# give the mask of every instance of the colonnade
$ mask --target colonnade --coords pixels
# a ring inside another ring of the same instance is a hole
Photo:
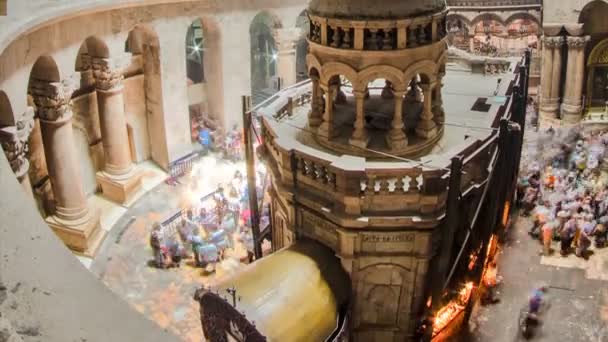
[[[567,123],[576,123],[582,119],[582,104],[583,88],[585,73],[585,46],[589,40],[589,36],[549,36],[545,35],[543,38],[543,53],[542,57],[543,61],[541,84],[541,103],[540,107],[541,115],[546,118],[560,118]],[[567,47],[567,61],[562,61],[562,49],[565,44]],[[566,79],[562,81],[562,75],[563,63],[566,63]],[[563,99],[561,96],[561,85],[564,84],[563,95]]]
[[[309,126],[316,130],[318,136],[323,139],[331,139],[340,134],[334,126],[334,110],[335,100],[340,91],[340,85],[337,81],[328,85],[322,84],[318,75],[311,73],[312,93],[311,110],[309,114]],[[424,139],[430,139],[436,136],[438,131],[438,124],[444,123],[444,114],[442,97],[441,93],[443,74],[438,74],[438,81],[418,84],[422,90],[423,100],[423,106],[417,126],[415,130],[418,137]],[[394,112],[390,129],[386,138],[387,144],[391,150],[403,149],[408,146],[408,138],[404,131],[405,125],[403,119],[403,106],[407,89],[401,89],[388,82],[382,94],[389,94],[394,101]],[[369,141],[369,137],[365,122],[365,99],[369,97],[368,89],[353,88],[353,93],[355,100],[355,120],[353,124],[354,129],[348,144],[363,148],[366,148]]]

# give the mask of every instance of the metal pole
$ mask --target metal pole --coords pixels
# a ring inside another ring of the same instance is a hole
[[[243,119],[243,123],[245,152],[247,172],[247,178],[249,202],[251,217],[251,224],[253,239],[254,255],[256,260],[262,258],[262,253],[259,226],[259,210],[257,198],[255,163],[255,158],[251,133],[252,125],[252,117],[250,112],[251,104],[251,96],[242,96]]]

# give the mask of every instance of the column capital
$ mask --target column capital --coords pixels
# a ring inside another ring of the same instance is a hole
[[[125,54],[118,57],[112,58],[100,58],[96,57],[92,58],[92,67],[94,74],[97,89],[107,91],[119,87],[122,83],[123,77],[122,72],[130,63],[130,54]]]
[[[75,86],[72,81],[67,79],[60,82],[51,82],[44,80],[32,79],[30,82],[29,93],[32,97],[36,106],[36,113],[42,120],[49,121],[59,121],[70,117],[70,103],[71,97],[76,87]]]
[[[27,110],[17,122],[15,126],[8,126],[0,128],[0,144],[11,166],[11,168],[18,178],[25,176],[29,169],[29,163],[26,155],[29,149],[29,137],[34,127],[34,109],[29,106]]]
[[[558,48],[562,46],[565,43],[563,37],[559,36],[557,37],[547,36],[543,36],[543,41],[544,45],[548,48]]]
[[[590,37],[589,36],[585,36],[579,37],[568,36],[567,39],[567,44],[570,49],[580,49],[584,48],[590,39]]]
[[[93,59],[89,54],[85,53],[81,54],[80,55],[80,68],[76,71],[83,72],[91,70],[92,70],[93,67],[92,62],[93,64]]]

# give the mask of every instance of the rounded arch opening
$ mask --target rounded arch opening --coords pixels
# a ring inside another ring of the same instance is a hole
[[[278,47],[275,39],[276,35],[276,30],[282,27],[280,20],[276,16],[266,11],[257,14],[250,24],[251,64],[251,88],[252,100],[254,104],[259,103],[271,96],[279,90],[280,86],[277,72]]]
[[[608,23],[605,19],[608,15],[608,3],[601,0],[595,0],[588,3],[582,10],[579,16],[578,22],[584,24],[584,33],[591,36],[592,40],[608,35]]]

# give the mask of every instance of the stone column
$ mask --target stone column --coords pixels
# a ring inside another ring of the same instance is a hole
[[[325,94],[325,107],[322,119],[324,119],[318,129],[318,136],[322,139],[326,139],[328,140],[332,138],[334,133],[333,130],[333,99],[337,91],[336,85],[326,86],[322,84],[321,87]]]
[[[352,136],[349,141],[350,144],[362,148],[366,148],[369,141],[369,139],[365,125],[365,111],[364,107],[365,101],[365,92],[359,91],[355,91],[354,93],[356,105],[356,116],[354,124],[354,130]]]
[[[540,106],[541,116],[550,117],[554,117],[557,109],[554,101],[551,96],[553,65],[553,53],[556,43],[555,37],[544,36],[542,40],[543,44],[542,69],[541,88],[541,95]]]
[[[394,116],[392,122],[392,127],[387,138],[387,143],[391,150],[395,150],[400,149],[407,147],[408,143],[407,137],[404,132],[403,113],[403,106],[404,96],[407,91],[401,90],[393,90],[395,109]]]
[[[32,108],[28,106],[28,111],[17,121],[15,126],[6,126],[0,128],[0,143],[12,169],[27,195],[33,199],[33,194],[28,172],[30,165],[27,156],[29,148],[29,137],[34,127],[34,113]]]
[[[554,45],[553,52],[552,65],[551,88],[550,97],[552,105],[551,110],[551,117],[556,117],[559,112],[560,104],[560,88],[562,80],[561,79],[561,71],[562,65],[561,48],[564,44],[564,40],[560,37],[553,37],[553,44]]]
[[[110,199],[119,203],[127,203],[142,186],[142,173],[133,166],[129,145],[124,103],[121,68],[124,60],[114,60],[96,57],[93,61],[97,99],[105,161],[104,170],[97,173],[96,178],[101,187],[103,194]]]
[[[419,137],[427,139],[431,138],[437,134],[437,126],[433,120],[432,103],[432,91],[436,84],[419,84],[423,92],[423,110],[421,114],[420,120],[416,129],[416,132]]]
[[[435,120],[438,125],[443,125],[445,121],[445,112],[443,108],[442,90],[443,86],[443,78],[446,74],[438,74],[438,82],[435,88],[435,94],[434,99],[432,103],[432,110]]]
[[[55,213],[45,219],[47,223],[64,242],[67,246],[75,251],[93,257],[97,248],[105,236],[105,232],[99,227],[99,212],[89,210],[86,197],[84,193],[80,169],[75,151],[72,127],[72,112],[70,106],[71,95],[74,88],[65,82],[59,83],[53,83],[32,79],[30,83],[30,93],[33,97],[40,123],[47,166],[55,201]]]
[[[590,37],[567,37],[568,51],[567,74],[565,86],[566,88],[562,109],[562,118],[565,122],[572,123],[576,123],[582,119],[582,94],[584,79],[584,74],[585,60],[584,55],[585,47]]]
[[[315,128],[319,126],[322,122],[322,115],[323,111],[322,104],[322,93],[320,88],[319,79],[319,75],[310,75],[312,83],[311,110],[309,116],[309,125],[311,128]]]
[[[293,28],[289,29],[277,29],[275,32],[275,40],[277,44],[278,51],[277,56],[277,73],[282,82],[282,87],[287,87],[296,83],[297,70],[296,69],[296,44],[301,35],[301,31],[300,28]]]

